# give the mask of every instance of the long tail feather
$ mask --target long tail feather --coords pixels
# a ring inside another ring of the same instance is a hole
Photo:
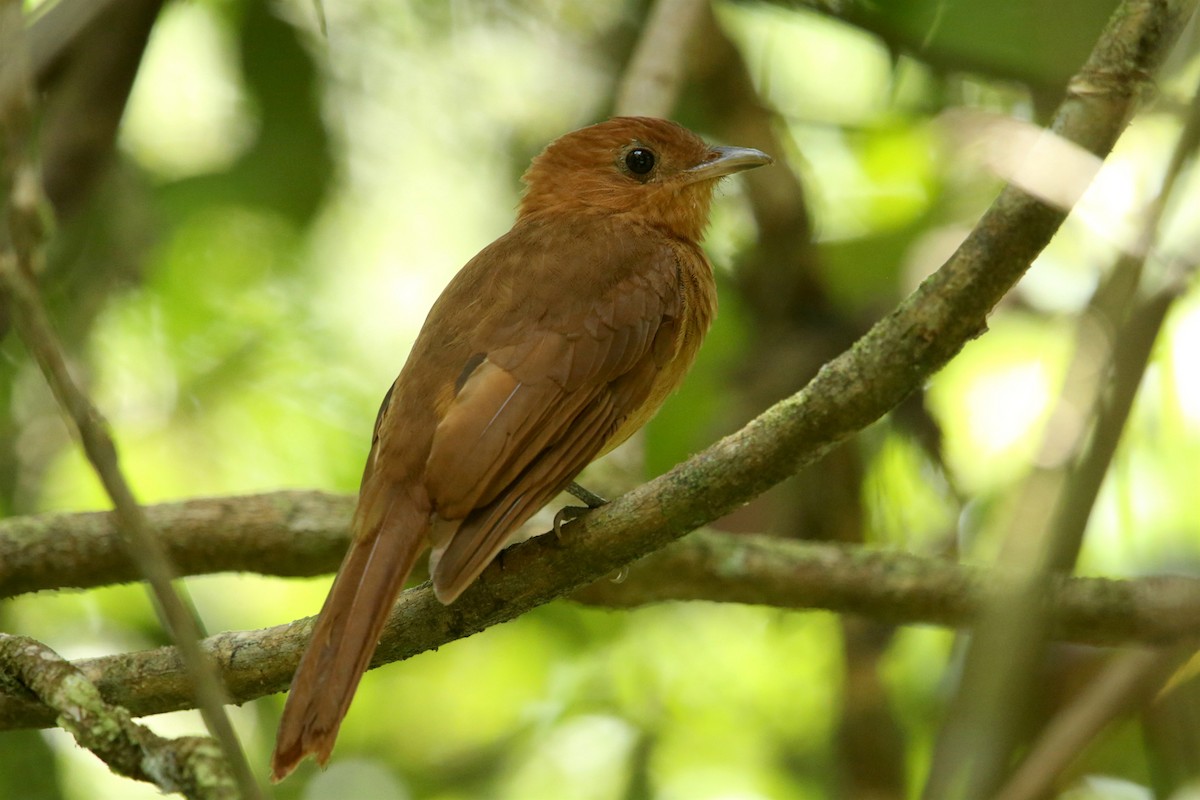
[[[389,612],[417,558],[427,545],[428,512],[398,493],[389,497],[384,511],[356,532],[313,630],[313,634],[295,674],[280,723],[272,763],[272,779],[277,782],[288,775],[310,753],[323,765],[328,760],[341,724],[359,682],[368,665]]]

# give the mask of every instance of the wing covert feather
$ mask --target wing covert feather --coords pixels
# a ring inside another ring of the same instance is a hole
[[[594,403],[578,418],[568,437],[557,447],[532,462],[514,484],[514,489],[503,494],[491,504],[478,509],[468,516],[458,528],[455,536],[442,547],[436,548],[431,558],[431,570],[439,596],[456,597],[487,565],[507,541],[512,531],[563,490],[578,471],[579,453],[589,449],[593,441],[606,439],[615,429],[612,398]]]

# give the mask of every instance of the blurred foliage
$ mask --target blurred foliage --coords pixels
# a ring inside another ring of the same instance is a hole
[[[606,115],[627,54],[644,26],[644,1],[538,0],[314,3],[196,0],[168,3],[158,16],[121,126],[115,154],[83,208],[61,220],[43,280],[78,367],[115,429],[126,469],[143,501],[291,487],[355,491],[376,410],[436,294],[458,267],[511,223],[523,167],[547,140]],[[708,241],[722,289],[722,313],[688,382],[650,426],[639,451],[620,453],[596,478],[620,487],[667,468],[782,396],[938,266],[993,197],[1000,181],[943,138],[938,112],[962,105],[1032,120],[1059,97],[1115,3],[1111,0],[836,3],[842,19],[796,2],[718,2],[714,10],[762,104],[772,115],[779,165],[799,178],[815,247],[792,263],[774,263],[780,283],[803,287],[804,311],[762,309],[746,275],[759,236],[751,199],[740,183],[721,191]],[[562,603],[365,678],[327,773],[309,764],[277,789],[278,798],[817,798],[846,796],[846,775],[836,762],[854,659],[848,630],[833,615],[694,603],[615,614]],[[855,508],[829,507],[854,522],[857,542],[983,560],[994,551],[1008,491],[1028,473],[1072,352],[1077,315],[1136,227],[1179,130],[1178,109],[1200,72],[1193,45],[1160,80],[1161,101],[1135,121],[1074,215],[982,336],[932,381],[913,421],[897,416],[866,431],[845,453]],[[1080,569],[1115,576],[1195,570],[1200,561],[1200,506],[1193,501],[1200,450],[1200,294],[1194,291],[1175,308],[1090,527]],[[0,342],[1,507],[12,514],[107,505],[17,341]],[[950,632],[916,628],[872,633],[883,712],[901,734],[898,760],[909,796],[919,794],[956,657]],[[136,587],[19,599],[3,609],[5,628],[36,636],[71,658],[159,644],[152,613]],[[1158,764],[1173,723],[1157,718],[1143,749],[1131,721],[1083,754],[1060,788],[1069,797],[1148,797],[1185,781]],[[189,582],[210,630],[267,626],[315,612],[329,583],[221,575]],[[59,731],[46,734],[62,785],[0,784],[11,797],[151,798],[157,791],[116,779]],[[1185,175],[1159,245],[1163,253],[1195,253],[1200,176]],[[235,712],[253,763],[264,770],[282,698],[273,696]],[[722,103],[690,91],[678,117],[717,139]],[[816,536],[753,507],[726,527]],[[201,729],[196,714],[167,714],[148,723],[166,735]],[[763,347],[788,322],[799,329],[796,361]],[[35,735],[3,735],[18,760]]]

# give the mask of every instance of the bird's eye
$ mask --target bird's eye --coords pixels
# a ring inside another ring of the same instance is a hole
[[[654,167],[656,162],[656,158],[653,152],[648,149],[640,147],[630,150],[625,157],[625,164],[629,171],[636,175],[647,175]]]

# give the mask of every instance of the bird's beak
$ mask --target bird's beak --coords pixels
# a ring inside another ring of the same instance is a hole
[[[738,172],[773,163],[773,158],[757,149],[737,147],[712,147],[710,151],[710,159],[683,172],[689,183],[720,178]]]

